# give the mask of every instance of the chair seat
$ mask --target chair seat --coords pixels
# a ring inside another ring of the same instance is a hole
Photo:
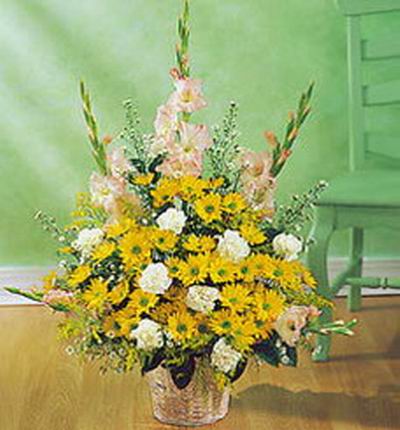
[[[392,207],[400,208],[400,171],[389,170],[366,170],[360,171],[352,172],[329,181],[329,187],[323,195],[318,203],[319,206],[326,206],[331,205],[340,206],[363,207]]]

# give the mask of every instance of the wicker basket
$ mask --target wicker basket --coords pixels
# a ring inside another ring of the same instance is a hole
[[[180,390],[176,387],[171,378],[169,371],[160,366],[146,375],[149,383],[153,407],[154,416],[161,422],[174,425],[187,426],[199,426],[213,423],[225,417],[228,412],[230,396],[229,389],[223,391],[219,390],[214,380],[211,368],[205,364],[197,367],[192,380],[186,388]]]

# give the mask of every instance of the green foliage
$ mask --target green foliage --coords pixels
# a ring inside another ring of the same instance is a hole
[[[189,77],[190,73],[190,69],[188,52],[189,46],[190,29],[189,24],[189,0],[184,0],[184,6],[182,14],[179,18],[177,26],[178,34],[180,40],[176,47],[176,56],[178,67],[179,73],[181,77]]]
[[[137,107],[130,98],[124,102],[125,116],[126,123],[120,137],[126,145],[127,154],[135,168],[141,173],[146,173],[150,170],[150,166],[153,160],[149,155],[149,148],[153,139],[152,135],[144,135],[140,128],[141,120]]]
[[[292,196],[292,202],[288,205],[282,205],[278,207],[274,220],[274,226],[277,230],[281,230],[287,232],[299,232],[304,226],[308,222],[312,220],[313,214],[312,210],[315,204],[319,199],[321,195],[328,185],[326,181],[320,181],[308,191],[300,195],[296,195]]]
[[[213,144],[206,152],[206,163],[209,164],[211,177],[222,177],[226,180],[229,187],[234,190],[238,188],[241,171],[239,166],[238,159],[240,148],[238,142],[239,133],[237,125],[238,106],[235,102],[231,102],[228,111],[224,117],[222,125],[214,128]]]

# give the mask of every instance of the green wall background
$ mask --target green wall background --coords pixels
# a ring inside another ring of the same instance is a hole
[[[139,101],[145,126],[150,127],[158,104],[165,100],[171,88],[168,72],[173,63],[173,49],[175,38],[175,20],[182,2],[176,0],[68,0],[0,0],[0,215],[0,265],[36,265],[52,263],[53,244],[31,217],[37,207],[54,215],[62,222],[67,221],[75,192],[84,189],[92,167],[79,106],[78,81],[82,76],[91,90],[101,129],[104,133],[116,133],[123,123],[122,101],[130,96]],[[266,129],[281,131],[288,111],[295,106],[298,94],[313,79],[317,83],[313,114],[303,133],[300,144],[280,181],[279,196],[284,200],[290,193],[303,191],[319,178],[329,179],[347,170],[346,76],[345,25],[332,0],[193,0],[192,59],[194,75],[204,79],[209,108],[200,116],[211,125],[219,121],[230,99],[240,102],[242,141],[248,146],[259,149],[264,147],[262,132]],[[367,254],[374,256],[397,256],[400,236],[383,230],[368,235]],[[342,255],[346,248],[346,235],[339,234],[333,245],[333,254]]]

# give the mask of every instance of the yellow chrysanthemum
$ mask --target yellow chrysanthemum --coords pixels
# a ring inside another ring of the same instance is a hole
[[[178,236],[173,232],[169,230],[154,229],[154,230],[151,236],[153,242],[155,247],[159,250],[164,252],[169,251],[174,248],[178,240]]]
[[[185,286],[189,286],[196,283],[203,282],[207,276],[208,272],[209,256],[205,254],[200,254],[196,255],[189,255],[186,261],[181,261],[179,268],[178,276]]]
[[[254,322],[256,331],[255,330],[255,335],[256,337],[264,340],[268,339],[271,335],[273,331],[273,324],[269,321],[258,319],[257,318]]]
[[[248,257],[240,262],[238,265],[237,271],[237,275],[238,279],[240,279],[246,282],[252,282],[258,274],[253,260],[252,257]]]
[[[129,302],[128,306],[137,309],[138,314],[146,313],[156,305],[158,301],[158,295],[150,293],[144,291],[139,288],[134,291],[129,297]]]
[[[151,194],[153,198],[153,203],[155,208],[161,207],[167,203],[172,201],[178,193],[179,189],[178,185],[177,180],[172,179],[168,178],[164,178],[160,180],[160,181],[156,189],[151,191]]]
[[[236,267],[231,261],[217,255],[213,255],[210,259],[209,272],[211,278],[213,282],[218,283],[234,282],[236,275]]]
[[[170,276],[173,277],[177,278],[179,273],[180,267],[183,260],[180,259],[176,257],[170,257],[165,261],[165,265],[167,266],[169,273]]]
[[[129,283],[125,280],[124,280],[116,286],[110,291],[108,295],[108,299],[111,303],[115,305],[119,304],[126,298],[129,293]]]
[[[216,194],[208,194],[208,195],[196,201],[194,206],[195,210],[199,217],[207,223],[210,223],[221,219],[221,205],[222,199],[220,195]]]
[[[248,242],[253,245],[261,244],[261,243],[265,242],[266,238],[264,234],[255,224],[251,223],[246,223],[248,224],[243,224],[240,228],[240,232],[242,237]]]
[[[224,309],[225,310],[220,310],[212,313],[209,322],[209,326],[212,331],[218,335],[222,336],[223,335],[229,335],[231,334],[234,322],[237,318],[239,317],[235,314],[231,312],[233,311]]]
[[[232,321],[232,328],[230,332],[230,335],[232,346],[241,351],[247,351],[255,341],[255,337],[258,335],[257,328],[254,321],[250,318],[245,316],[243,317],[237,318]]]
[[[216,241],[212,238],[208,236],[196,236],[195,234],[191,234],[183,244],[183,247],[187,250],[191,252],[199,253],[203,253],[210,252],[215,249],[216,245]]]
[[[149,185],[153,180],[154,179],[154,175],[153,173],[149,173],[144,175],[140,175],[136,176],[133,180],[133,183],[136,185],[145,186]]]
[[[276,260],[267,255],[263,254],[256,254],[250,257],[251,264],[253,265],[253,269],[257,276],[268,278],[271,277],[276,268]]]
[[[235,312],[241,312],[245,310],[251,306],[252,300],[251,293],[250,289],[242,285],[233,285],[226,285],[222,290],[220,299],[223,306],[228,308]]]
[[[282,314],[285,309],[285,298],[280,294],[274,290],[270,290],[264,287],[260,287],[254,297],[255,306],[257,319],[268,321],[274,321]]]
[[[94,261],[100,262],[111,256],[116,249],[116,245],[112,242],[105,241],[96,247],[91,256]]]
[[[302,283],[308,287],[313,289],[317,287],[317,282],[311,272],[299,261],[294,261],[290,262],[292,269],[296,274],[299,280],[299,284],[300,282]]]
[[[88,289],[83,293],[82,298],[86,303],[89,309],[100,310],[103,306],[107,300],[108,292],[107,283],[99,279],[93,279],[90,284]]]
[[[168,318],[167,328],[173,339],[177,342],[184,342],[190,340],[193,336],[195,332],[197,325],[196,319],[191,316],[188,312],[180,312],[172,315]]]
[[[55,283],[57,278],[57,273],[56,271],[52,271],[42,278],[43,283],[42,287],[44,292],[46,293],[48,292],[55,287]]]
[[[118,324],[119,328],[118,335],[123,336],[129,336],[131,332],[137,325],[140,321],[140,317],[136,310],[130,307],[128,307],[123,309],[115,314],[115,320]]]
[[[111,224],[106,225],[105,230],[107,236],[111,238],[115,238],[119,236],[121,236],[131,230],[135,229],[137,226],[137,224],[135,220],[128,218],[123,218],[118,222]]]
[[[141,267],[146,264],[150,261],[152,246],[151,241],[149,237],[145,232],[141,231],[131,231],[124,236],[120,241],[120,245],[119,245],[123,262],[127,269],[130,269],[134,267]]]
[[[182,176],[179,181],[179,187],[180,189],[179,194],[182,199],[188,201],[192,201],[197,198],[198,198],[202,195],[204,191],[207,186],[206,182],[202,179],[192,176]]]
[[[82,266],[77,267],[69,276],[68,282],[70,286],[75,287],[87,280],[91,274],[91,269],[90,267],[86,265],[82,265]]]
[[[220,177],[218,178],[210,179],[209,182],[209,188],[220,188],[224,183],[224,178]]]
[[[274,281],[278,283],[285,288],[289,288],[297,290],[302,288],[302,280],[298,273],[298,268],[296,262],[290,262],[283,260],[275,259],[275,266],[274,270],[270,273],[268,277]]]
[[[239,213],[244,210],[247,206],[246,202],[242,196],[238,193],[230,193],[226,195],[225,195],[222,202],[222,207],[225,212],[231,214],[235,214]]]
[[[182,301],[178,301],[162,303],[160,304],[150,312],[151,319],[161,324],[165,324],[166,325],[170,316],[177,313],[186,312],[187,308],[183,299]],[[169,293],[170,289],[166,292]]]

